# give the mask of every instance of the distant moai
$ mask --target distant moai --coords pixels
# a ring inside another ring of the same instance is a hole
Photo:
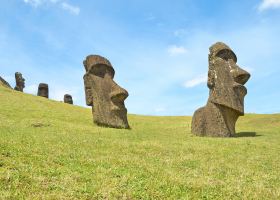
[[[8,88],[12,89],[12,88],[9,83],[0,76],[0,84]]]
[[[208,79],[207,84],[210,91],[207,105],[195,111],[192,121],[192,133],[196,135],[203,136],[226,137],[230,137],[235,135],[235,125],[238,117],[244,115],[244,98],[247,93],[247,90],[244,85],[250,77],[249,73],[242,69],[237,64],[237,58],[234,52],[225,44],[219,41],[210,47]]]
[[[71,95],[67,94],[65,94],[64,97],[64,103],[73,104],[73,100]]]
[[[113,80],[115,72],[110,62],[105,58],[98,55],[90,55],[86,57],[83,63],[86,71],[86,73],[83,78],[84,80],[85,91],[86,99],[86,103],[88,106],[92,106],[93,122],[100,126],[104,126],[116,128],[129,128],[127,117],[127,110],[124,103],[125,100],[128,96],[128,92],[122,88]]]
[[[48,84],[42,83],[40,83],[38,87],[38,91],[37,96],[46,97],[44,98],[49,98],[49,91]]]
[[[18,91],[23,92],[23,90],[25,86],[25,80],[22,75],[21,73],[17,72],[15,74],[16,85],[14,89]]]

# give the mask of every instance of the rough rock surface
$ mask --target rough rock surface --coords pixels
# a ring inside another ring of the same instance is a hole
[[[9,83],[0,76],[0,85],[2,85],[8,88],[12,89],[12,88]]]
[[[234,52],[225,44],[219,41],[210,47],[208,79],[207,84],[210,91],[207,105],[195,111],[192,121],[192,133],[201,136],[228,137],[235,135],[235,124],[239,116],[244,115],[244,98],[247,93],[247,90],[244,85],[250,77],[249,73],[242,69],[236,64],[237,58]]]
[[[21,73],[17,72],[15,73],[16,85],[14,89],[18,91],[23,92],[23,90],[25,86],[25,79],[23,77]]]
[[[37,96],[46,97],[44,98],[49,98],[49,91],[48,84],[42,83],[40,83],[38,87],[38,88]]]
[[[127,110],[124,103],[125,100],[128,96],[128,92],[122,88],[113,80],[115,72],[110,62],[106,58],[96,55],[90,55],[86,57],[83,63],[86,71],[86,73],[83,78],[84,78],[84,82],[86,98],[86,102],[88,106],[92,106],[93,121],[98,125],[116,128],[129,128],[127,117]]]
[[[64,103],[73,104],[73,100],[71,95],[67,94],[65,94],[64,97]]]

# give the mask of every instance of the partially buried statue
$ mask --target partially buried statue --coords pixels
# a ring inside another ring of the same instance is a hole
[[[116,128],[129,128],[127,117],[127,110],[124,103],[125,100],[128,96],[128,92],[122,88],[113,80],[115,72],[110,62],[106,58],[96,55],[90,55],[86,57],[83,63],[86,71],[86,73],[83,78],[84,78],[84,82],[86,98],[86,103],[88,106],[92,106],[92,111],[94,123],[98,125]]]
[[[207,84],[210,91],[209,98],[206,106],[195,111],[192,122],[192,133],[201,136],[230,137],[235,135],[235,125],[238,117],[244,115],[244,98],[247,93],[247,90],[244,85],[250,77],[249,73],[242,69],[236,64],[237,58],[234,52],[224,43],[218,42],[210,47],[208,79]]]
[[[18,91],[23,92],[23,88],[25,87],[25,79],[23,78],[21,73],[17,72],[15,73],[16,85],[14,89]]]
[[[64,103],[73,104],[73,100],[71,95],[67,94],[65,94],[64,97]]]
[[[38,88],[37,96],[46,97],[44,98],[49,98],[49,91],[48,84],[42,83],[40,83],[38,87]]]

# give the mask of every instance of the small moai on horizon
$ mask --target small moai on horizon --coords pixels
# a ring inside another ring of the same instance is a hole
[[[129,128],[127,117],[127,110],[124,103],[125,100],[128,96],[128,92],[122,88],[113,80],[115,72],[113,67],[109,61],[105,58],[101,56],[97,55],[90,55],[86,57],[83,63],[86,71],[86,73],[83,78],[84,80],[85,93],[86,99],[86,103],[88,106],[92,106],[92,111],[93,119],[94,123],[100,126],[103,126],[115,128]]]
[[[73,104],[73,100],[71,95],[67,94],[65,94],[64,97],[64,103]]]
[[[23,90],[25,86],[25,80],[22,75],[21,73],[17,72],[15,74],[16,85],[14,89],[18,91],[23,92]]]
[[[200,136],[229,137],[235,136],[235,125],[238,117],[244,115],[244,98],[247,93],[247,90],[244,85],[250,77],[249,73],[242,69],[237,64],[237,58],[234,52],[225,44],[221,42],[217,42],[209,48],[210,52],[209,57],[209,66],[207,86],[210,90],[208,101],[205,106],[196,110],[193,116],[191,132],[196,135]]]
[[[40,83],[38,87],[38,88],[37,96],[46,97],[44,98],[49,98],[49,91],[48,84],[44,83]]]
[[[12,89],[12,88],[9,83],[0,76],[0,84],[8,88]]]

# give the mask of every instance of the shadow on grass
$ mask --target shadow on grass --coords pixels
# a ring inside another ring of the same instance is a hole
[[[258,137],[262,135],[259,135],[255,132],[240,132],[236,134],[235,137]]]

